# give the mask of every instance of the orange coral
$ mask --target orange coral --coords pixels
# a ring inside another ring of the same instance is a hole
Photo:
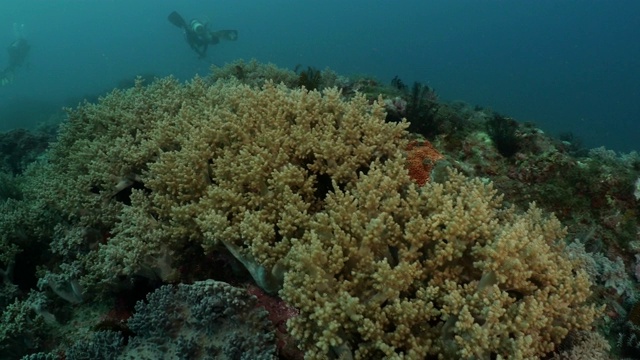
[[[428,182],[430,178],[430,174],[435,163],[445,157],[435,149],[429,141],[417,141],[413,140],[407,146],[407,166],[409,173],[409,175],[414,182],[421,186]]]

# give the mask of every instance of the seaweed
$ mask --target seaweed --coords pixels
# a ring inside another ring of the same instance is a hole
[[[407,85],[396,75],[391,81],[391,86],[394,88],[404,92],[405,91],[407,90]]]
[[[444,130],[442,128],[445,118],[438,116],[439,104],[434,90],[428,86],[414,81],[409,98],[407,102],[406,116],[410,123],[409,131],[421,134],[427,138],[430,139],[439,134]],[[395,82],[399,85],[404,85],[399,79]]]
[[[299,73],[298,84],[299,86],[304,87],[308,90],[315,90],[320,88],[320,84],[322,80],[322,76],[321,71],[315,68],[308,66],[306,70],[304,70]],[[294,70],[297,73],[299,69],[300,65],[297,65]]]
[[[521,146],[516,132],[519,124],[514,120],[495,113],[495,115],[486,123],[487,131],[496,148],[501,155],[507,158],[511,157],[520,150]]]

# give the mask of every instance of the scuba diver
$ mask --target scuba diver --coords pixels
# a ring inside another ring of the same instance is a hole
[[[209,45],[214,45],[220,42],[221,40],[236,41],[238,34],[237,30],[229,30],[209,31],[207,23],[203,23],[197,19],[193,19],[188,24],[175,10],[168,16],[168,20],[177,27],[183,29],[187,43],[197,53],[201,59],[205,57]]]
[[[25,38],[19,38],[12,43],[7,49],[9,56],[9,62],[7,66],[0,72],[0,85],[4,86],[5,85],[10,84],[13,80],[15,70],[23,65],[26,59],[30,49],[30,46]]]

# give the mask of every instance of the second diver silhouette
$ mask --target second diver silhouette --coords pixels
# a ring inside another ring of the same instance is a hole
[[[30,46],[27,40],[23,38],[19,38],[12,43],[7,49],[9,57],[9,61],[7,66],[0,72],[0,85],[2,86],[7,85],[13,82],[14,74],[16,69],[24,65],[26,59],[30,50]]]

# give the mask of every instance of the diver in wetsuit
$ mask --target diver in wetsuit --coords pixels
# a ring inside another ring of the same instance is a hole
[[[0,72],[0,85],[4,86],[5,85],[10,84],[13,80],[15,70],[23,65],[26,59],[30,49],[30,45],[28,44],[27,40],[23,38],[19,38],[12,43],[7,49],[9,56],[9,62],[7,66]]]
[[[189,45],[199,56],[199,58],[204,58],[206,54],[209,45],[214,45],[218,43],[222,40],[226,40],[233,41],[237,40],[238,33],[237,30],[228,30],[210,31],[207,26],[207,25],[196,19],[191,20],[188,24],[175,10],[167,17],[170,22],[184,31],[186,41]]]

